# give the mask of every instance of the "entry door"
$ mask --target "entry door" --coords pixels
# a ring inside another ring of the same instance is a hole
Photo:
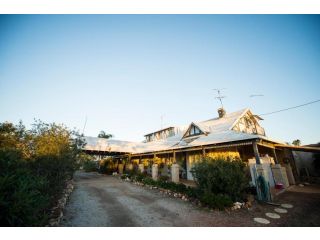
[[[187,179],[190,180],[194,180],[192,175],[191,170],[193,166],[196,162],[200,160],[200,155],[198,154],[191,154],[187,153],[186,156],[187,173]]]

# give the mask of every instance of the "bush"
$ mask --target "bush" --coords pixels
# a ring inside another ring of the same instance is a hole
[[[71,178],[78,162],[79,150],[83,145],[83,141],[77,133],[69,130],[64,125],[50,124],[46,124],[40,121],[36,121],[32,129],[27,131],[21,123],[16,126],[10,123],[0,123],[0,226],[42,226],[46,224],[50,213],[50,209],[55,205],[63,190],[67,180]]]
[[[121,180],[122,178],[123,180],[127,178],[129,176],[126,174],[122,174],[121,176]]]
[[[142,180],[147,177],[147,174],[146,173],[142,173],[138,172],[134,177],[134,180],[140,182],[144,181]]]
[[[186,193],[187,192],[187,188],[184,184],[180,183],[176,184],[175,185],[175,190],[180,193]]]
[[[126,170],[124,174],[129,178],[131,179],[137,174],[133,171],[135,170]]]
[[[111,175],[112,173],[117,171],[117,164],[113,162],[113,159],[111,158],[106,158],[102,160],[101,160],[99,164],[99,172],[105,174]]]
[[[168,178],[160,178],[156,181],[149,177],[144,174],[139,173],[136,175],[131,175],[125,174],[121,176],[122,180],[128,177],[149,186],[156,186],[160,188],[171,190],[171,191],[187,195],[190,198],[198,199],[204,204],[209,207],[223,210],[226,207],[232,206],[233,202],[228,196],[220,194],[216,195],[209,193],[203,193],[199,188],[195,188],[188,186],[181,183],[176,183],[168,181],[167,182]]]
[[[233,204],[233,202],[230,197],[226,195],[220,194],[215,195],[215,194],[206,192],[202,196],[201,194],[200,200],[201,202],[211,208],[213,208],[221,210],[225,209],[227,207],[231,207]]]
[[[194,199],[200,198],[200,197],[202,194],[200,190],[198,189],[200,188],[196,188],[188,186],[187,185],[185,194],[190,198],[196,198]]]
[[[156,186],[157,185],[156,181],[149,177],[147,177],[143,179],[142,182],[143,184],[147,185]]]
[[[219,195],[220,194],[228,196],[233,201],[241,200],[244,198],[245,190],[248,186],[249,180],[246,176],[245,171],[245,165],[242,161],[238,160],[232,161],[224,159],[214,159],[207,157],[195,164],[191,171],[199,189],[204,193],[208,194],[211,193],[215,195]]]
[[[164,182],[169,180],[169,177],[167,176],[160,176],[159,179],[159,181],[164,181]]]
[[[158,180],[157,182],[156,180],[156,185],[161,188],[172,190],[174,189],[174,187],[175,183],[171,182],[164,181],[160,180]]]
[[[149,177],[144,173],[136,173],[133,171],[129,171],[120,178],[124,179],[128,177],[133,180],[137,181],[150,186],[155,186],[175,192],[187,195],[190,198],[197,199],[202,203],[208,207],[222,210],[233,205],[233,201],[242,200],[248,189],[249,180],[245,173],[245,164],[238,160],[232,161],[229,159],[213,159],[207,157],[198,162],[191,171],[198,186],[195,188],[179,183],[170,182],[168,177],[162,176],[156,181]]]
[[[49,183],[46,177],[35,175],[26,162],[22,160],[21,155],[17,152],[0,150],[0,169],[1,167],[0,177],[0,226],[42,226],[47,222],[46,212],[50,204]]]
[[[96,171],[98,170],[97,165],[97,163],[92,160],[86,160],[83,164],[83,169],[87,172],[91,172]]]

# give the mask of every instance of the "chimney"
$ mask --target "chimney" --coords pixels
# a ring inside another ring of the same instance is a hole
[[[218,110],[219,118],[223,118],[226,114],[226,110],[225,112],[224,108],[219,108]]]

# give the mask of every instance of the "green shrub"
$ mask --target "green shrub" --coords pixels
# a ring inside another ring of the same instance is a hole
[[[86,160],[83,164],[83,169],[87,172],[91,172],[96,171],[98,170],[97,165],[97,163],[92,160]]]
[[[179,184],[175,184],[175,191],[179,192],[180,193],[186,193],[187,189],[186,185],[185,185],[181,183],[177,183]]]
[[[122,178],[123,180],[127,178],[129,176],[126,174],[122,174],[121,176],[121,180]]]
[[[195,164],[191,171],[197,185],[200,190],[204,193],[212,193],[213,195],[217,195],[221,194],[230,197],[230,199],[234,201],[241,200],[244,198],[245,190],[248,186],[249,180],[246,176],[245,171],[245,165],[241,160],[232,161],[224,159],[214,159],[206,157],[199,162]]]
[[[155,181],[155,182],[158,187],[171,190],[172,188],[172,184],[170,184],[170,182],[159,180]]]
[[[195,198],[195,199],[199,198],[202,194],[201,190],[198,188],[196,188],[188,186],[187,185],[185,194],[190,198]]]
[[[213,208],[221,210],[225,209],[227,207],[231,207],[233,204],[233,202],[230,197],[226,195],[220,194],[215,195],[215,194],[206,192],[208,193],[201,194],[200,200],[202,203],[211,208]]]
[[[40,121],[36,121],[33,125],[32,129],[27,131],[21,123],[16,126],[10,123],[0,123],[0,226],[42,226],[46,224],[50,213],[50,208],[52,208],[60,197],[67,180],[71,178],[79,160],[80,149],[84,143],[80,136],[76,133],[67,129],[64,125],[46,124]]]
[[[145,177],[142,181],[143,184],[147,185],[156,186],[157,185],[156,181],[149,177]]]
[[[132,176],[136,174],[137,173],[133,170],[135,169],[130,169],[132,170],[125,168],[124,173],[127,174],[131,175]]]
[[[169,180],[169,177],[167,176],[160,176],[159,179],[159,181],[164,181],[164,182]]]
[[[27,163],[23,160],[18,152],[0,150],[0,208],[0,226],[41,226],[45,224],[47,220],[47,211],[50,205],[50,195],[48,191],[50,186],[49,182],[45,177],[33,174],[32,170]]]
[[[130,179],[131,179],[137,174],[132,170],[127,170],[127,172],[126,170],[124,174],[126,174],[126,176]]]
[[[117,165],[113,160],[112,158],[106,158],[102,160],[101,159],[99,166],[99,172],[105,174],[111,175],[112,173],[117,171]]]
[[[144,181],[142,180],[147,177],[147,174],[146,173],[142,173],[138,172],[134,177],[134,180],[140,182]]]

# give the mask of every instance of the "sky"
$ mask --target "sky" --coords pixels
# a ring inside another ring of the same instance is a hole
[[[89,136],[97,136],[101,130],[113,134],[115,139],[134,141],[143,141],[143,135],[168,126],[183,125],[216,117],[220,104],[213,89],[222,87],[223,103],[227,113],[249,107],[255,114],[262,114],[320,99],[320,15],[0,15],[0,122],[9,121],[17,124],[20,119],[29,127],[35,118],[47,122],[63,123]],[[268,137],[288,142],[299,139],[305,144],[320,142],[320,102],[303,107],[265,116],[261,124],[265,129]],[[258,97],[249,97],[253,94],[263,94]]]

